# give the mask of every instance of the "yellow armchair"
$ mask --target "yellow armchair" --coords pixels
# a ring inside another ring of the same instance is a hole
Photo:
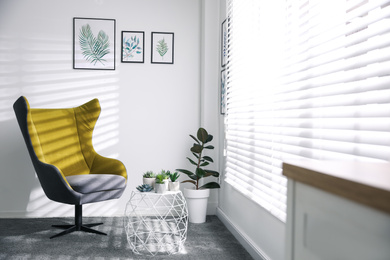
[[[119,198],[125,190],[127,182],[127,174],[125,166],[118,160],[104,157],[97,154],[92,145],[92,133],[101,111],[99,101],[94,99],[78,107],[61,109],[31,109],[26,98],[22,96],[14,103],[14,110],[23,136],[37,175],[46,196],[51,200],[62,203],[75,205],[75,225],[52,225],[66,230],[51,237],[52,238],[67,234],[76,231],[82,231],[106,235],[102,232],[89,228],[103,223],[97,223],[83,225],[82,220],[82,205],[95,202]]]

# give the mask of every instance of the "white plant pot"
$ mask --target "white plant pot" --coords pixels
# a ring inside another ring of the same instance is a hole
[[[154,188],[155,182],[155,178],[147,178],[143,177],[143,184],[148,184]]]
[[[180,182],[169,182],[169,191],[178,191],[180,187]]]
[[[155,183],[155,192],[158,193],[165,193],[167,190],[167,184],[165,183],[161,184],[159,183]]]
[[[184,195],[186,199],[187,203],[189,218],[189,222],[192,223],[204,223],[206,220],[206,214],[207,210],[208,198],[210,195],[210,190],[208,189],[197,190],[193,189],[189,189],[185,188],[184,191]]]
[[[170,181],[169,179],[165,179],[164,182],[164,183],[166,187],[166,191],[170,190],[169,189],[169,185]]]

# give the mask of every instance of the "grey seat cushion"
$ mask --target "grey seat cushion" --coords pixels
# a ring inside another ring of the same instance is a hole
[[[72,189],[80,193],[86,194],[91,193],[102,191],[113,190],[123,189],[126,185],[126,179],[122,176],[111,174],[86,174],[84,175],[77,175],[67,176],[66,178]]]

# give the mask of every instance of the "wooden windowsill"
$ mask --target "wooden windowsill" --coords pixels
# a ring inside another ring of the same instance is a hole
[[[283,175],[296,181],[304,183],[320,189],[343,197],[390,214],[390,163],[357,162],[347,161],[327,161],[305,160],[298,160],[283,163]]]

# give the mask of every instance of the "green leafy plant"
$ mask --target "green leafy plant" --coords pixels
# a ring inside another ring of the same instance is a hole
[[[162,58],[163,58],[166,53],[167,53],[169,49],[167,43],[166,44],[164,37],[163,39],[158,41],[158,43],[156,47],[156,50]]]
[[[179,178],[180,174],[178,172],[170,173],[168,170],[168,175],[170,180],[172,181],[170,182],[174,182]]]
[[[200,187],[199,186],[199,182],[201,178],[212,176],[219,177],[219,173],[216,171],[204,169],[203,168],[213,162],[213,160],[211,157],[203,155],[204,149],[210,150],[215,148],[211,145],[204,146],[213,140],[213,136],[209,134],[204,128],[199,128],[197,132],[197,137],[190,135],[191,138],[195,140],[195,142],[190,150],[196,159],[196,160],[190,159],[192,158],[187,157],[190,163],[196,167],[194,172],[184,169],[175,169],[178,171],[183,173],[187,175],[191,180],[186,180],[181,183],[187,182],[191,183],[195,185],[195,189],[216,188],[220,188],[219,184],[215,182],[211,182],[207,183]]]
[[[165,177],[163,175],[159,174],[156,176],[156,184],[163,184],[165,179]]]
[[[104,31],[100,30],[96,38],[93,33],[89,24],[83,25],[80,30],[79,37],[80,46],[82,51],[84,58],[92,64],[96,65],[97,61],[103,64],[107,61],[103,57],[109,53],[110,53],[109,49],[110,45],[108,35]]]
[[[142,52],[142,47],[139,46],[140,40],[140,39],[135,36],[131,36],[131,38],[129,39],[124,38],[123,41],[123,59],[133,58],[135,54],[141,54]]]
[[[168,176],[165,170],[162,170],[161,173],[157,174],[156,177],[156,183],[161,184],[165,183],[164,182],[164,180],[168,179]]]
[[[155,178],[156,176],[156,174],[151,171],[148,171],[144,173],[143,176],[145,178]]]

